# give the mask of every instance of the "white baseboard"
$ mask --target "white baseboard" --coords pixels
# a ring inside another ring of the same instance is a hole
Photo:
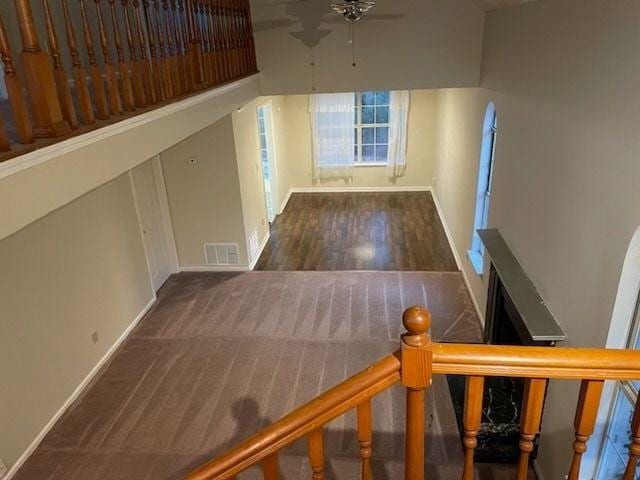
[[[470,283],[463,265],[463,261],[458,252],[455,245],[451,231],[448,225],[435,190],[436,189],[430,189],[437,212],[440,218],[451,250],[453,254],[458,268],[462,274],[467,290],[468,291],[476,312],[483,326],[484,324],[484,315],[479,306],[479,304],[471,288]]]
[[[286,196],[283,200],[280,206],[279,213],[280,214],[282,214],[284,211],[288,203],[293,192],[292,191],[290,188]]]
[[[544,478],[545,478],[540,469],[537,458],[532,461],[534,471],[538,480],[544,480]]]
[[[336,193],[359,192],[410,192],[431,191],[431,186],[393,186],[371,187],[342,186],[344,187],[303,187],[293,188],[289,191],[293,193]]]
[[[80,395],[123,342],[156,302],[157,297],[155,291],[152,298],[149,302],[135,318],[87,375],[48,422],[25,451],[13,465],[2,480],[10,480],[14,476],[36,449],[55,424],[65,412]]]
[[[262,241],[255,256],[251,262],[249,266],[249,270],[254,270],[254,269],[266,246],[269,240],[270,236],[270,231],[267,231],[267,232]]]
[[[250,270],[249,266],[220,265],[205,265],[201,266],[181,266],[179,270],[182,272],[245,272]]]

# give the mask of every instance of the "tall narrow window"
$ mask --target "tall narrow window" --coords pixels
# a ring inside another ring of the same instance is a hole
[[[355,136],[356,140],[355,155],[357,165],[386,165],[388,156],[390,117],[390,91],[368,91],[355,93]]]
[[[483,123],[482,138],[477,187],[473,230],[471,242],[471,246],[468,252],[469,258],[477,274],[480,275],[483,273],[483,267],[484,247],[477,232],[480,229],[487,228],[491,193],[491,188],[496,141],[497,125],[497,117],[494,104],[490,103],[487,107]]]

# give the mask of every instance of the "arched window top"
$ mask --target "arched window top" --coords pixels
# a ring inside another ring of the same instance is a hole
[[[490,102],[486,109],[482,127],[482,138],[478,171],[478,176],[473,229],[471,244],[468,255],[474,269],[479,276],[483,273],[484,264],[483,260],[484,252],[484,248],[476,230],[482,229],[487,227],[488,223],[494,155],[496,143],[497,121],[497,113],[494,103]]]

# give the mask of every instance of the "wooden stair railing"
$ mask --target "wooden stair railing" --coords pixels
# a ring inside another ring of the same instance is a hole
[[[9,116],[0,115],[0,163],[33,149],[122,120],[127,117],[252,74],[257,72],[251,27],[249,2],[242,0],[226,0],[238,21],[218,21],[213,0],[12,0],[20,36],[10,39],[0,15],[0,60],[3,66]],[[39,12],[44,20],[43,27],[33,19]],[[70,60],[68,72],[63,59],[68,56]],[[46,48],[41,47],[41,38],[46,40]]]
[[[604,380],[640,380],[640,351],[628,350],[502,346],[478,344],[456,344],[432,343],[428,334],[431,323],[430,313],[421,307],[411,307],[403,314],[403,325],[407,331],[401,338],[401,349],[388,356],[309,402],[246,440],[219,457],[208,462],[187,476],[185,480],[228,480],[253,466],[260,466],[265,480],[277,480],[279,475],[278,454],[283,448],[304,437],[308,439],[308,458],[314,480],[324,480],[324,456],[323,429],[327,423],[351,410],[356,409],[358,442],[360,446],[361,480],[371,480],[375,476],[370,461],[375,451],[372,441],[372,421],[371,398],[400,382],[406,389],[405,480],[423,480],[425,455],[425,389],[430,388],[433,374],[454,374],[467,376],[464,410],[464,461],[461,480],[472,480],[474,476],[474,452],[481,423],[484,377],[497,376],[526,378],[521,415],[520,459],[515,479],[526,480],[529,468],[529,458],[540,430],[545,393],[549,379],[582,380],[574,422],[575,430],[574,455],[568,467],[568,480],[578,480],[582,455],[586,450],[589,437],[593,432]],[[628,462],[623,480],[633,480],[640,455],[640,401],[632,419]]]

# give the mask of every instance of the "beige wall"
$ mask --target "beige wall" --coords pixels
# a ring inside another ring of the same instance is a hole
[[[248,265],[241,195],[234,139],[232,119],[229,115],[164,152],[161,156],[170,210],[173,224],[180,268],[205,266],[204,243],[237,243],[239,247],[241,265]]]
[[[474,0],[379,0],[369,18],[365,18],[355,26],[355,44],[357,67],[352,66],[351,47],[347,44],[348,24],[337,15],[330,14],[329,2],[315,0],[309,1],[273,2],[269,0],[252,0],[252,10],[259,68],[261,73],[262,94],[299,94],[312,92],[357,91],[376,89],[405,89],[477,86],[479,79],[483,29],[483,13]],[[374,19],[378,15],[388,17],[383,19]]]
[[[11,466],[26,449],[90,371],[153,297],[128,176],[123,175],[36,222],[0,242],[0,290],[1,294],[0,337],[0,377],[2,381],[0,407],[0,457]],[[98,331],[99,340],[95,345],[90,336]]]
[[[404,175],[391,182],[384,167],[355,167],[352,181],[340,180],[318,181],[313,178],[312,147],[311,129],[308,108],[308,95],[285,96],[284,109],[281,127],[286,136],[286,151],[280,162],[288,185],[292,188],[325,187],[383,187],[406,186],[430,186],[435,172],[436,159],[435,154],[437,107],[438,93],[433,90],[411,91],[411,107],[409,117],[407,156],[407,168]]]
[[[244,225],[247,239],[256,231],[258,240],[260,243],[269,232],[261,162],[260,156],[257,117],[257,108],[269,99],[272,103],[274,135],[279,125],[279,113],[277,109],[281,108],[282,97],[276,97],[272,99],[261,97],[251,102],[232,114],[239,175],[242,198],[242,206],[244,217]],[[282,142],[276,141],[276,151],[279,142],[282,149]]]
[[[115,124],[24,155],[17,159],[0,164],[0,205],[19,205],[21,208],[0,208],[0,235],[1,239],[97,187],[109,181],[206,127],[252,99],[258,97],[258,77],[254,76],[127,119]],[[27,163],[31,166],[16,173],[13,169],[17,163]]]
[[[640,3],[623,0],[542,0],[518,7],[490,13],[487,18],[482,89],[446,91],[443,95],[443,126],[439,137],[447,139],[448,148],[441,148],[438,194],[460,253],[468,248],[482,116],[487,101],[495,101],[499,123],[490,225],[499,229],[569,337],[569,346],[601,346],[605,343],[625,251],[640,220],[640,191],[636,185],[640,174],[638,125],[640,121],[640,97],[633,95],[640,77],[640,59],[636,48],[640,41]],[[555,382],[550,389],[543,428],[539,464],[546,480],[564,478],[571,453],[573,416],[577,384]],[[472,284],[475,293],[483,296],[486,286],[476,278]]]

